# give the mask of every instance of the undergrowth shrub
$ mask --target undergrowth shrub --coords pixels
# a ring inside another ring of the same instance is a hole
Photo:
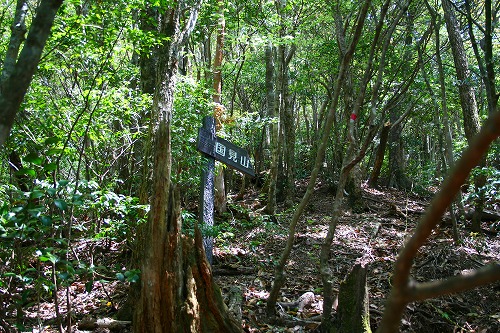
[[[0,312],[8,316],[16,315],[15,327],[19,330],[24,330],[23,309],[44,299],[56,297],[58,288],[69,286],[77,280],[84,280],[87,292],[92,289],[95,275],[113,277],[119,280],[133,282],[138,281],[138,271],[114,271],[108,267],[94,265],[93,252],[78,256],[76,248],[88,246],[92,249],[95,243],[104,239],[106,243],[127,241],[134,234],[137,224],[143,222],[147,211],[147,206],[139,205],[137,198],[121,195],[105,189],[100,189],[96,182],[61,180],[57,181],[33,179],[33,186],[30,191],[24,192],[12,185],[0,185],[0,287],[3,300],[0,304]]]

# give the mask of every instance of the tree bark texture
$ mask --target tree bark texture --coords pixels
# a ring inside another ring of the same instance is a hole
[[[276,116],[275,102],[276,102],[274,79],[275,79],[274,52],[274,48],[272,44],[269,44],[266,48],[265,52],[266,66],[266,101],[267,115],[272,121],[269,125],[269,133],[270,139],[269,143],[271,159],[270,170],[267,181],[268,185],[267,190],[267,201],[265,211],[268,214],[274,215],[276,212],[276,193],[279,149],[278,142],[279,122],[275,122]]]
[[[217,130],[221,130],[226,109],[221,103],[222,85],[222,67],[225,29],[224,8],[224,1],[218,1],[219,13],[219,27],[216,40],[216,47],[213,64],[213,88],[214,92],[213,96],[213,100],[215,104],[214,110],[214,114]],[[227,200],[224,177],[224,168],[219,168],[216,174],[214,183],[215,187],[215,197],[214,204],[216,211],[221,214],[227,211]]]
[[[480,126],[476,100],[469,68],[467,57],[463,43],[457,20],[454,14],[452,6],[448,0],[442,0],[442,6],[455,66],[458,83],[459,95],[463,114],[464,128],[465,135],[469,144],[479,131]],[[483,175],[478,175],[474,177],[474,185],[479,195],[475,203],[475,213],[472,220],[472,231],[480,231],[481,216],[485,200],[484,195],[480,189],[486,184],[486,177]],[[486,166],[486,157],[477,165],[481,168]]]
[[[467,57],[459,28],[458,23],[449,0],[442,0],[442,6],[444,11],[444,15],[455,66],[458,83],[459,95],[463,113],[464,129],[467,140],[470,142],[474,136],[478,133],[480,127],[476,100],[472,83]]]
[[[341,282],[339,289],[337,314],[336,323],[338,324],[337,333],[350,333],[354,332],[361,333],[371,333],[369,309],[369,297],[367,283],[367,268],[360,264],[356,264],[343,282]]]
[[[499,96],[496,92],[495,79],[495,74],[493,52],[493,43],[492,39],[494,18],[498,9],[492,10],[492,0],[484,0],[484,14],[485,22],[484,29],[479,29],[484,33],[484,37],[481,39],[480,44],[481,48],[484,52],[484,57],[481,56],[478,46],[477,40],[474,31],[474,20],[472,17],[471,1],[465,1],[466,14],[468,23],[468,31],[471,42],[485,88],[488,106],[488,110],[490,114],[496,110]]]
[[[3,70],[1,74],[0,81],[0,85],[11,75],[14,70],[17,59],[22,42],[25,40],[25,35],[27,31],[25,22],[28,9],[28,5],[26,0],[18,0],[14,17],[11,27],[11,35],[4,59]]]
[[[376,153],[374,164],[368,183],[369,187],[376,187],[378,182],[383,164],[385,152],[388,140],[389,134],[392,125],[389,121],[384,124],[380,133],[379,140],[379,144],[377,148]]]
[[[148,204],[151,193],[152,183],[152,144],[151,140],[135,140],[133,145],[134,159],[133,165],[137,165],[140,176],[140,182],[138,192],[139,203],[143,205]],[[153,46],[140,53],[138,61],[140,73],[140,79],[139,86],[142,93],[154,96],[156,85],[158,66],[159,46]],[[134,269],[140,269],[142,262],[142,255],[144,251],[145,245],[144,239],[146,224],[141,224],[136,227],[136,232],[132,247],[133,249],[130,267]],[[158,8],[148,6],[137,15],[140,19],[139,27],[142,32],[149,33],[156,31],[160,17]],[[117,319],[122,320],[132,320],[136,302],[140,295],[140,286],[137,284],[131,284],[129,290],[129,294],[125,304],[121,306],[117,314]],[[148,138],[152,138],[154,126],[151,120],[152,115],[151,108],[145,108],[141,112],[140,116],[137,122],[137,128],[148,127]]]
[[[172,38],[160,47],[158,61],[158,74],[153,102],[152,120],[155,125],[152,132],[154,137],[153,150],[153,178],[149,217],[143,240],[144,244],[143,263],[141,269],[141,292],[136,304],[133,323],[135,332],[157,333],[162,332],[238,332],[242,329],[229,315],[222,301],[220,291],[213,282],[209,265],[206,259],[199,230],[196,231],[194,240],[182,235],[181,226],[179,194],[170,180],[172,163],[171,158],[171,137],[170,130],[179,51],[194,27],[201,2],[192,7],[190,16],[182,31],[180,25],[180,15],[186,3],[177,2],[175,8],[166,8],[160,18],[159,32]]]
[[[395,107],[390,110],[390,120],[393,125],[390,131],[389,138],[389,175],[388,186],[406,190],[411,187],[411,181],[408,177],[406,171],[406,162],[404,152],[404,144],[402,139],[403,127],[403,122],[398,120],[403,113],[401,107]],[[406,9],[404,10],[405,18],[405,49],[403,57],[403,61],[411,64],[411,46],[413,38],[415,10],[411,7],[409,2],[405,3]],[[410,72],[410,67],[403,67],[403,73],[406,74]],[[406,76],[411,77],[411,75]]]
[[[404,155],[404,144],[402,138],[403,126],[402,122],[396,122],[402,113],[394,108],[391,111],[390,120],[393,125],[391,128],[389,135],[389,173],[388,186],[405,190],[410,188],[411,182],[406,175],[406,163]]]
[[[295,107],[290,94],[290,89],[289,85],[290,81],[290,76],[289,67],[296,50],[296,46],[292,45],[284,55],[282,59],[284,62],[281,68],[283,72],[282,81],[283,88],[281,89],[282,95],[281,99],[282,107],[280,108],[283,127],[283,147],[282,151],[283,169],[283,180],[282,184],[284,201],[287,207],[291,206],[293,204],[295,191],[295,161],[296,121],[296,114]]]
[[[137,304],[136,315],[134,322],[134,332],[229,332],[241,332],[241,327],[232,317],[223,301],[221,292],[213,280],[210,266],[205,257],[201,234],[197,228],[195,234],[195,240],[180,233],[181,220],[178,194],[173,189],[170,194],[169,214],[167,224],[166,240],[162,242],[158,239],[153,240],[161,246],[153,246],[158,253],[148,255],[145,259],[147,263],[143,266],[141,281],[142,289],[140,302]],[[161,234],[160,230],[154,230],[150,227],[150,232]]]
[[[1,76],[0,89],[0,148],[4,144],[8,136],[13,125],[16,114],[18,111],[31,82],[41,57],[44,48],[52,27],[57,12],[63,1],[61,0],[42,0],[37,9],[27,37],[21,52],[17,58],[17,51],[21,41],[24,22],[23,5],[19,6],[25,1],[19,1],[16,10],[21,10],[16,15],[18,22],[14,22],[13,27],[11,43],[4,62],[7,66]],[[15,63],[12,69],[13,58]]]

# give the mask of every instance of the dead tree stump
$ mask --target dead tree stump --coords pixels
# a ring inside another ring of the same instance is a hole
[[[338,333],[371,333],[369,311],[369,300],[367,284],[366,280],[367,276],[367,270],[365,266],[360,264],[356,264],[345,280],[340,284],[338,300],[338,305],[336,323]]]

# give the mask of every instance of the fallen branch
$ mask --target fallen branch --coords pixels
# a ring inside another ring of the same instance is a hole
[[[255,273],[256,269],[252,267],[232,267],[228,266],[226,267],[214,267],[212,273],[213,276],[228,276],[247,275],[251,275]]]
[[[484,210],[481,214],[481,219],[484,221],[500,221],[500,214],[495,212],[489,211]],[[473,210],[471,211],[467,211],[465,217],[468,219],[472,219],[472,218],[475,213]]]

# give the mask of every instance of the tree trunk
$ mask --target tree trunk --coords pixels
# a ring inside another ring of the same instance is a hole
[[[337,331],[339,333],[371,333],[369,309],[369,297],[367,283],[367,268],[360,264],[356,264],[346,278],[340,285],[339,289],[337,315],[336,322],[338,326]]]
[[[470,73],[468,62],[457,21],[451,5],[448,0],[443,0],[442,5],[454,61],[458,84],[460,101],[462,108],[465,134],[468,142],[471,143],[472,139],[479,131],[480,125],[474,90],[471,84]],[[475,203],[475,214],[472,220],[472,231],[480,231],[481,216],[485,201],[484,194],[480,189],[486,184],[486,177],[482,175],[477,175],[474,179],[475,188],[478,193],[478,198]],[[485,167],[486,163],[486,157],[484,157],[478,165],[479,169]]]
[[[224,40],[225,29],[224,8],[224,1],[218,1],[219,28],[216,40],[216,47],[213,65],[213,87],[214,91],[213,100],[215,104],[214,113],[217,130],[221,130],[224,117],[225,117],[225,107],[223,107],[221,103],[222,87],[222,68]],[[215,187],[215,193],[214,206],[219,215],[227,211],[227,201],[224,178],[224,169],[220,167],[215,177],[214,185]]]
[[[428,2],[425,2],[431,16],[431,25],[434,29],[436,57],[436,61],[438,72],[438,76],[440,88],[438,97],[435,95],[432,87],[429,81],[428,76],[423,67],[423,50],[419,47],[419,56],[422,68],[423,75],[428,90],[433,99],[436,112],[440,123],[442,120],[443,128],[440,127],[439,134],[441,138],[441,141],[444,141],[444,160],[445,172],[448,173],[448,170],[452,169],[455,163],[453,153],[452,133],[448,113],[446,98],[446,85],[441,53],[440,30],[442,23],[441,18],[435,10]],[[457,216],[452,204],[450,207],[450,214],[452,223],[453,237],[456,244],[459,240],[459,236],[457,224]],[[461,193],[460,191],[455,201],[455,205],[459,208],[460,215],[464,216],[465,213],[461,198]],[[441,107],[441,112],[439,112],[439,107]]]
[[[18,57],[17,53],[23,38],[24,17],[27,9],[24,1],[19,0],[16,9],[15,21],[13,26],[11,39],[4,63],[5,66],[1,75],[0,88],[0,147],[2,147],[8,137],[16,115],[33,78],[52,27],[54,19],[59,8],[62,4],[63,0],[42,0],[38,7],[23,48]],[[22,29],[17,31],[16,25]]]
[[[468,62],[460,32],[456,18],[453,12],[453,8],[448,0],[442,0],[442,6],[444,11],[444,15],[455,66],[458,81],[459,95],[463,113],[464,129],[466,137],[469,143],[472,139],[479,131],[479,120],[475,96],[473,87],[471,86],[470,73]]]
[[[144,250],[141,271],[140,296],[136,303],[133,323],[135,332],[157,333],[162,332],[240,332],[241,328],[230,316],[222,301],[221,293],[212,280],[210,267],[205,257],[200,232],[196,229],[194,240],[182,234],[181,227],[179,194],[170,180],[171,170],[171,143],[170,130],[179,51],[194,27],[201,2],[198,2],[192,9],[184,31],[180,29],[180,10],[184,4],[177,3],[175,8],[165,9],[160,21],[159,31],[172,38],[159,48],[158,76],[153,104],[154,141],[153,148],[153,174],[152,191],[148,223],[144,232],[143,246]]]
[[[377,186],[378,181],[383,164],[384,158],[390,130],[392,125],[390,121],[387,121],[384,125],[380,133],[379,142],[377,149],[373,168],[369,178],[368,185],[373,188]]]
[[[201,236],[198,227],[194,240],[180,233],[181,220],[178,194],[173,190],[170,195],[170,213],[167,221],[169,230],[164,247],[158,245],[157,249],[163,257],[155,257],[149,256],[144,259],[148,262],[144,266],[141,278],[142,291],[140,301],[137,305],[136,315],[134,322],[134,332],[241,332],[241,326],[231,317],[226,306],[223,302],[221,292],[213,280],[210,266],[205,257]]]
[[[270,43],[266,48],[265,56],[266,60],[266,104],[268,116],[272,121],[269,125],[271,159],[270,170],[268,178],[267,197],[267,203],[265,209],[265,213],[273,215],[276,213],[276,207],[278,166],[280,150],[279,135],[280,127],[277,109],[278,99],[275,92],[275,71],[273,50],[273,46]]]
[[[407,190],[411,187],[411,182],[406,175],[406,163],[404,155],[404,143],[402,139],[402,135],[403,127],[402,122],[397,121],[401,113],[394,108],[391,111],[390,121],[394,124],[391,128],[389,136],[389,175],[388,186],[391,187]]]
[[[484,85],[485,87],[489,114],[493,114],[496,110],[498,102],[499,96],[496,92],[495,79],[495,73],[493,53],[493,36],[494,18],[498,9],[494,9],[492,13],[492,0],[485,0],[484,7],[485,27],[481,30],[484,32],[484,36],[481,40],[480,44],[481,48],[484,52],[484,59],[480,54],[477,41],[474,32],[475,29],[470,6],[470,1],[465,2],[466,13],[468,24],[468,32]]]
[[[288,208],[293,205],[295,193],[295,164],[296,118],[295,106],[290,95],[289,80],[290,82],[289,67],[290,63],[296,51],[296,46],[292,45],[284,55],[282,68],[283,74],[283,85],[281,101],[282,101],[281,114],[283,129],[283,147],[282,151],[283,165],[283,180],[282,184],[283,192],[283,200]]]
[[[402,116],[401,108],[395,107],[390,110],[390,121],[393,124],[389,135],[389,175],[388,186],[406,190],[410,189],[412,182],[408,177],[406,171],[406,161],[404,151],[404,143],[402,139],[403,126],[403,122],[397,120]],[[411,57],[411,45],[413,41],[414,21],[415,14],[411,11],[408,2],[407,7],[404,11],[406,22],[405,21],[406,28],[405,43],[406,49],[402,60],[410,63]],[[409,72],[409,67],[405,67],[404,72]]]

